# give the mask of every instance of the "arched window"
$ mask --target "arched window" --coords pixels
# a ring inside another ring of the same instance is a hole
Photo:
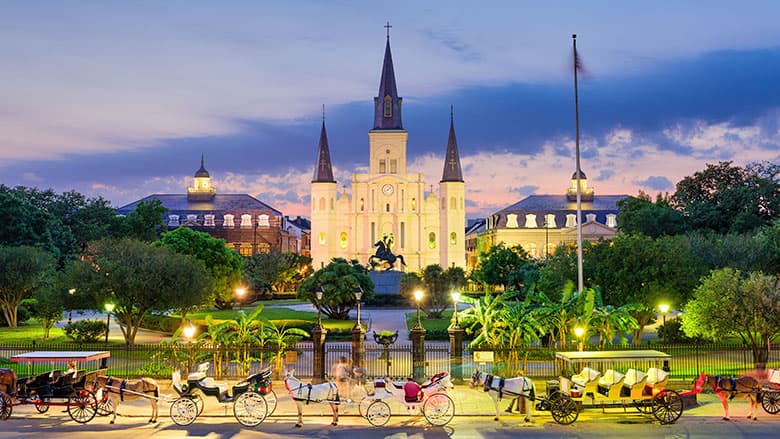
[[[447,205],[446,202],[446,198],[442,197],[441,200],[441,210],[446,210]]]
[[[386,203],[386,212],[390,212],[390,203]]]
[[[435,232],[430,232],[428,236],[428,244],[429,248],[433,249],[436,248],[436,236]]]
[[[319,201],[319,209],[320,211],[324,211],[326,206],[325,203],[325,199],[323,196]]]
[[[252,226],[252,215],[248,214],[242,214],[241,216],[241,220],[240,227],[243,228],[251,228]]]
[[[457,243],[457,236],[456,232],[451,232],[449,241],[450,245],[456,245]]]
[[[392,117],[392,98],[389,94],[384,97],[384,117]]]
[[[365,203],[364,198],[360,198],[360,211],[364,211],[365,209]]]
[[[332,198],[330,200],[330,210],[335,210],[335,200],[336,199]]]
[[[326,236],[325,232],[320,232],[319,235],[319,244],[321,245],[325,245],[326,243]]]
[[[346,232],[341,232],[340,237],[340,246],[342,249],[346,249],[348,244],[348,237]]]
[[[414,196],[411,200],[411,210],[416,212],[417,206],[416,198]]]
[[[452,210],[456,210],[457,208],[457,201],[456,197],[451,197],[450,200],[450,209]]]

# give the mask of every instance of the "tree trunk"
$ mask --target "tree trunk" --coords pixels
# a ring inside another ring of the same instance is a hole
[[[8,323],[9,328],[17,328],[17,319],[16,306],[12,306],[9,304],[2,304],[2,310],[7,323]]]
[[[755,345],[751,346],[753,356],[753,360],[755,365],[762,364],[766,364],[768,360],[768,349],[767,345]]]

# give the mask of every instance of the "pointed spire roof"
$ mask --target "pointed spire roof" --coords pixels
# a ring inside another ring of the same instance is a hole
[[[323,118],[320,138],[317,155],[312,183],[321,182],[335,183],[335,180],[333,176],[332,167],[327,136],[324,117],[324,109],[323,112]]]
[[[441,182],[464,182],[462,172],[454,127],[454,119],[453,110],[451,106],[451,121],[449,133],[449,137],[445,157],[444,168]]]
[[[194,177],[199,178],[210,178],[210,176],[207,170],[205,169],[204,164],[204,154],[202,153],[200,170],[199,168],[196,172]]]
[[[379,87],[378,95],[375,99],[375,120],[374,129],[402,129],[401,106],[402,99],[398,96],[393,63],[389,40],[389,28],[391,27],[388,23],[385,27],[388,29],[385,52]]]

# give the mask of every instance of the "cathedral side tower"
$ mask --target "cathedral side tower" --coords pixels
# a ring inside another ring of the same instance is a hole
[[[325,123],[323,118],[321,132],[313,178],[311,182],[311,245],[312,265],[315,269],[319,269],[326,265],[336,253],[335,233],[337,213],[336,209],[337,183],[333,174]]]
[[[451,121],[442,177],[439,184],[440,204],[439,208],[440,230],[440,264],[444,269],[454,266],[466,268],[465,250],[465,187],[454,128],[454,118],[451,110]]]

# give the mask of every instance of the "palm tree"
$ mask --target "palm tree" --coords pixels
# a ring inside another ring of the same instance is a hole
[[[275,346],[276,350],[273,360],[275,363],[275,373],[278,377],[282,370],[284,357],[290,346],[299,342],[302,338],[311,336],[307,332],[302,329],[296,328],[286,328],[284,324],[280,327],[276,326],[272,321],[268,321],[264,331],[265,342]]]
[[[505,295],[494,296],[489,293],[487,293],[478,299],[466,297],[463,301],[473,306],[461,312],[465,325],[480,331],[468,347],[475,347],[483,345],[493,346],[497,346],[500,338],[500,331],[496,325],[500,320],[500,314],[504,304]]]

